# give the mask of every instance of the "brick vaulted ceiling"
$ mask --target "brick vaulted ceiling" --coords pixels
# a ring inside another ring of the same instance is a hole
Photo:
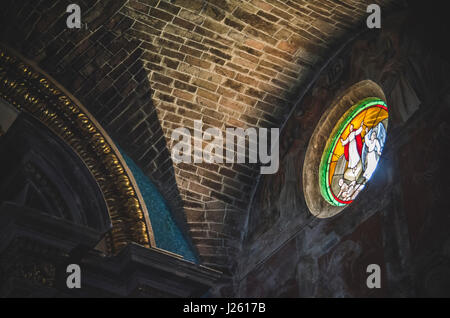
[[[313,0],[122,0],[2,0],[0,13],[1,41],[15,48],[59,81],[86,106],[113,138],[136,162],[155,183],[172,208],[178,221],[195,244],[204,264],[227,271],[231,269],[239,249],[248,206],[259,172],[253,167],[243,164],[173,164],[170,157],[171,131],[178,127],[193,127],[193,120],[201,119],[207,127],[280,127],[312,76],[340,44],[364,24],[368,4],[377,3],[386,10],[393,1]],[[71,2],[81,5],[83,29],[70,31],[66,26],[66,8]]]

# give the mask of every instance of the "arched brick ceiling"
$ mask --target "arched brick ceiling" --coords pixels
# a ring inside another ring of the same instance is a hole
[[[296,101],[300,92],[309,82],[313,74],[345,39],[365,22],[367,4],[378,3],[385,10],[392,7],[394,1],[310,0],[170,0],[77,0],[82,9],[82,21],[88,25],[79,30],[66,29],[66,7],[71,1],[3,0],[1,6],[1,41],[17,49],[58,80],[82,102],[119,144],[156,183],[173,210],[180,224],[186,222],[188,231],[201,256],[203,263],[227,271],[231,269],[240,245],[242,228],[258,170],[245,164],[173,164],[170,158],[170,132],[177,127],[193,127],[193,120],[200,119],[208,126],[220,127],[279,127]]]

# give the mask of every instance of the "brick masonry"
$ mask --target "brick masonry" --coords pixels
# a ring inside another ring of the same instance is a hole
[[[193,127],[193,120],[201,119],[206,127],[279,127],[316,71],[342,42],[365,22],[367,3],[378,3],[385,9],[392,7],[391,1],[311,0],[229,0],[225,1],[175,0],[78,0],[82,13],[83,29],[67,30],[65,9],[71,1],[62,0],[52,1],[41,0],[17,1],[3,0],[0,15],[1,41],[17,49],[58,80],[83,103],[114,139],[138,164],[155,183],[173,210],[178,222],[195,244],[204,264],[229,272],[234,270],[235,258],[241,247],[242,231],[250,198],[259,171],[257,167],[243,164],[173,164],[170,157],[172,130],[178,127]]]

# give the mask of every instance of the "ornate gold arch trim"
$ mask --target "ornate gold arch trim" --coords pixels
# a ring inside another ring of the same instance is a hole
[[[156,247],[155,241],[146,206],[132,174],[120,153],[109,136],[78,100],[38,67],[7,46],[0,44],[0,96],[19,110],[27,112],[31,114],[50,129],[70,146],[79,156],[88,168],[97,182],[103,194],[110,216],[112,224],[112,230],[106,237],[107,252],[114,254],[131,241],[147,247]]]

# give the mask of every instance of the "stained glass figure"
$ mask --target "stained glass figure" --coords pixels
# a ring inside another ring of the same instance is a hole
[[[321,161],[319,176],[321,193],[330,204],[337,206],[344,206],[352,202],[365,186],[372,176],[376,168],[385,143],[388,121],[388,107],[383,100],[376,98],[367,98],[350,108],[341,118],[335,126],[331,135],[327,142]]]

